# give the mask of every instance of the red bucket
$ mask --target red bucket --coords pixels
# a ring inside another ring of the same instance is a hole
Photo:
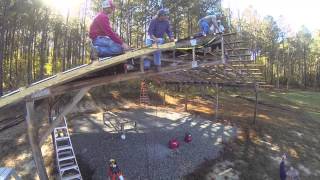
[[[179,141],[176,139],[171,139],[169,142],[168,147],[169,145],[169,148],[174,150],[175,149],[179,148]]]

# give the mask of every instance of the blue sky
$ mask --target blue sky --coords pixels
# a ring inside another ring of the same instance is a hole
[[[239,9],[241,12],[248,7],[251,6],[258,11],[258,12],[262,17],[268,15],[272,15],[277,21],[281,15],[285,18],[285,23],[289,25],[294,33],[295,32],[298,31],[303,24],[312,32],[316,30],[320,30],[320,0],[223,0],[223,6],[226,8],[230,7],[236,15]]]

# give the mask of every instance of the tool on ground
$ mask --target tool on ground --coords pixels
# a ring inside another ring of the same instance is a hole
[[[186,133],[184,139],[184,140],[186,143],[190,143],[192,140],[192,135],[190,133]]]
[[[123,174],[122,173],[115,159],[110,159],[109,162],[109,170],[108,172],[109,180],[124,180]]]

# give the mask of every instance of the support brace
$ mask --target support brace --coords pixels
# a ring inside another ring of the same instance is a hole
[[[225,54],[224,41],[224,37],[225,36],[221,35],[221,51],[222,55],[221,56],[223,65],[224,64],[226,63],[225,60]]]
[[[64,121],[63,117],[67,115],[76,105],[91,88],[90,87],[86,87],[86,88],[81,89],[73,99],[71,103],[65,107],[63,111],[57,118],[50,126],[46,132],[41,136],[40,146],[42,146],[47,138],[51,133],[54,129],[56,127],[61,123]]]

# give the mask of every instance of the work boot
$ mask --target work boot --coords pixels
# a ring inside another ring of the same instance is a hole
[[[91,48],[90,55],[90,59],[93,61],[97,60],[99,57],[98,58],[98,53],[97,49],[93,46]]]
[[[134,66],[130,64],[126,64],[124,65],[127,71],[130,71],[134,69]]]

